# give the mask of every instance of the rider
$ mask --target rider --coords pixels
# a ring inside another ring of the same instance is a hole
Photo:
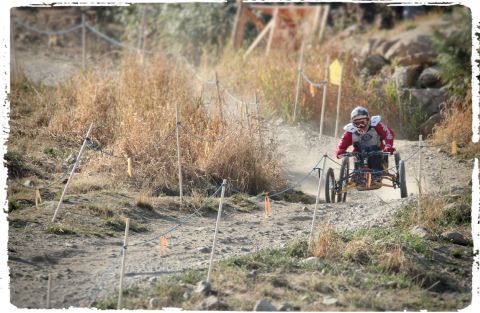
[[[394,135],[393,131],[380,121],[381,116],[373,116],[370,118],[367,108],[358,106],[351,111],[351,122],[344,127],[345,131],[336,148],[334,153],[337,158],[344,154],[349,146],[353,145],[353,152],[363,152],[380,151],[387,152],[391,154],[396,150],[393,147]],[[371,155],[368,159],[368,167],[373,170],[384,171],[388,166],[388,157],[382,158],[382,155]],[[358,167],[358,162],[356,162],[355,167]]]

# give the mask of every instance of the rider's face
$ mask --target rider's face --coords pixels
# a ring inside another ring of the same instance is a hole
[[[363,129],[366,128],[368,122],[368,118],[360,118],[352,121],[352,122],[355,127]]]

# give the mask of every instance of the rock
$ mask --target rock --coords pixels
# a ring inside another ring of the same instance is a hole
[[[367,75],[373,75],[380,71],[383,66],[389,63],[387,60],[380,55],[376,54],[372,55],[371,55],[366,58],[362,65],[363,71],[365,71]]]
[[[211,251],[210,247],[201,247],[197,249],[198,252],[205,253],[210,253]]]
[[[23,186],[28,187],[32,187],[33,185],[33,184],[31,180],[25,180],[23,184]]]
[[[286,302],[285,302],[279,307],[278,311],[293,311],[294,309],[294,308],[290,303]]]
[[[258,271],[257,270],[253,270],[249,272],[246,275],[247,278],[255,279],[258,273]]]
[[[338,299],[333,297],[324,297],[322,303],[326,305],[332,305],[338,302]]]
[[[411,112],[411,114],[419,114],[415,112],[419,108],[430,115],[432,115],[439,112],[440,104],[447,100],[447,96],[446,92],[442,89],[429,88],[425,89],[409,88],[411,89],[402,89],[398,92],[402,103],[406,105]]]
[[[72,164],[74,163],[76,159],[74,155],[72,154],[71,154],[65,159],[65,163],[68,164]]]
[[[428,231],[424,228],[418,225],[417,225],[410,229],[409,233],[412,235],[417,236],[421,238],[427,238],[428,236]]]
[[[215,296],[209,296],[208,298],[203,301],[201,307],[207,310],[224,310],[228,309],[228,305],[227,304],[222,302]]]
[[[253,310],[256,311],[277,311],[276,307],[271,304],[270,301],[264,298],[256,302]]]
[[[191,294],[191,293],[187,291],[182,295],[182,297],[186,302],[189,298],[190,300]]]
[[[432,133],[435,125],[442,121],[442,117],[441,113],[435,113],[435,114],[429,117],[429,119],[420,125],[420,130],[421,134],[425,137]]]
[[[321,258],[320,257],[312,256],[314,257],[310,257],[306,259],[305,258],[303,262],[305,263],[309,263],[314,264],[319,263],[321,262]]]
[[[396,67],[395,71],[393,75],[393,79],[395,80],[397,88],[409,88],[413,86],[414,86],[416,81],[419,76],[421,68],[419,65],[412,65],[410,66],[400,67]]]
[[[148,279],[148,281],[151,285],[155,285],[158,280],[158,278],[156,277],[152,277]]]
[[[148,307],[150,309],[155,309],[159,308],[161,303],[159,298],[152,298],[149,300]]]
[[[396,59],[398,64],[402,65],[425,64],[433,64],[435,61],[436,55],[432,48],[431,36],[422,32],[420,29],[415,29],[410,31],[403,33],[398,37],[396,42],[385,52],[384,57],[388,60],[392,61]]]
[[[201,280],[197,285],[195,289],[195,293],[199,293],[208,294],[211,290],[211,284],[206,281]]]
[[[397,64],[406,66],[407,65],[431,65],[435,63],[436,61],[436,57],[437,57],[436,53],[430,52],[420,52],[405,56],[407,57],[402,57],[397,59]]]
[[[470,243],[469,240],[464,237],[461,233],[453,231],[446,231],[441,234],[441,237],[455,244],[463,245],[467,245]]]
[[[360,24],[353,24],[352,25],[348,27],[342,31],[338,34],[338,38],[341,39],[350,37],[354,34],[363,30]]]
[[[305,212],[308,212],[309,211],[308,207],[305,206],[301,209]]]
[[[250,252],[251,250],[251,249],[244,247],[243,246],[240,250],[243,252]]]
[[[375,44],[373,48],[373,52],[382,56],[385,56],[386,52],[397,42],[399,41],[399,39],[395,39],[393,40],[378,40]]]
[[[438,68],[436,67],[428,67],[422,71],[418,78],[418,82],[417,83],[419,87],[424,88],[429,87],[436,88],[440,87],[442,83],[441,81],[440,72]]]

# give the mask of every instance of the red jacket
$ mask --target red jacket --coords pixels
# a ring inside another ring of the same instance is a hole
[[[381,142],[379,147],[382,151],[387,144],[393,147],[394,135],[393,130],[388,127],[380,121],[380,116],[373,116],[370,121],[370,127],[374,127],[379,136]],[[339,142],[336,147],[334,153],[337,158],[339,158],[339,155],[344,154],[349,146],[353,144],[352,136],[354,131],[355,131],[353,125],[350,123],[344,127],[345,131]],[[359,152],[354,149],[353,152]]]

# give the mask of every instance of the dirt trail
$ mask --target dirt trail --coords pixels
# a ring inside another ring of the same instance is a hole
[[[36,220],[10,227],[9,234],[9,257],[11,301],[13,305],[23,308],[45,308],[48,273],[52,273],[52,307],[91,306],[95,301],[108,299],[114,295],[117,287],[121,259],[120,254],[123,239],[121,235],[114,238],[102,238],[71,235],[54,235],[45,233],[44,226],[51,217],[56,203],[51,201],[44,204]],[[158,276],[178,272],[190,268],[206,267],[210,256],[209,249],[211,245],[216,216],[195,217],[192,222],[179,228],[169,238],[169,246],[166,254],[160,257],[158,240],[137,244],[153,238],[163,231],[175,225],[184,214],[157,206],[153,218],[144,222],[150,232],[130,235],[127,256],[125,288],[136,286],[142,288],[154,285]],[[314,205],[276,201],[272,202],[272,215],[268,218],[263,218],[263,202],[258,200],[258,208],[251,213],[227,212],[221,222],[215,259],[219,259],[234,255],[250,253],[262,248],[275,246],[279,247],[308,236],[310,228]],[[332,204],[319,203],[317,224],[332,223],[337,229],[352,229],[389,223],[396,209],[415,197],[417,191],[415,183],[417,156],[406,162],[409,199],[400,199],[400,191],[384,188],[375,192],[350,192],[346,203]],[[270,123],[277,133],[281,152],[283,156],[289,181],[295,182],[308,173],[325,152],[331,156],[336,140],[330,137],[319,140],[316,132],[306,127],[291,126],[280,121]],[[444,154],[437,152],[437,148],[425,148],[423,157],[426,188],[431,191],[468,185],[473,164],[459,163]],[[74,197],[63,209],[60,219],[79,218],[65,213],[74,212],[75,204],[102,201],[96,193]],[[395,144],[405,160],[416,148],[416,142],[399,140]],[[313,175],[296,189],[312,194],[316,194],[318,179]],[[42,76],[36,67],[25,72]],[[125,196],[128,202],[134,203],[135,194]],[[20,213],[13,212],[9,217],[14,218]],[[329,161],[328,166],[338,167]],[[449,182],[445,186],[438,182]],[[22,65],[28,67],[28,61]],[[126,200],[118,198],[118,202]]]

